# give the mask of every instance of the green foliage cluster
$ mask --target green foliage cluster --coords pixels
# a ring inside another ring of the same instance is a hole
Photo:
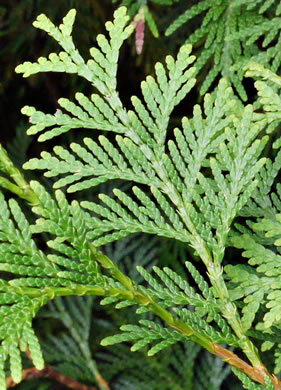
[[[38,142],[52,141],[52,149],[28,160],[22,167],[28,171],[42,170],[53,186],[45,185],[45,180],[28,180],[0,144],[0,272],[0,389],[5,389],[10,382],[20,383],[30,365],[43,372],[44,362],[56,368],[52,378],[72,378],[72,388],[79,382],[102,389],[221,389],[232,368],[238,382],[231,378],[230,389],[275,390],[281,388],[278,376],[281,370],[281,293],[279,264],[281,257],[281,188],[278,179],[281,163],[279,128],[281,119],[279,33],[280,4],[276,1],[203,0],[191,6],[167,28],[167,36],[192,19],[202,17],[202,24],[174,54],[155,64],[153,74],[142,81],[139,96],[131,96],[129,109],[121,99],[118,82],[118,62],[122,45],[138,28],[138,22],[147,23],[155,37],[160,34],[151,12],[152,5],[182,7],[179,1],[133,1],[124,1],[115,12],[113,20],[105,24],[106,34],[98,34],[87,61],[74,44],[72,31],[77,11],[71,9],[58,27],[44,14],[39,15],[33,24],[55,40],[61,49],[33,62],[29,61],[17,66],[16,71],[26,77],[43,72],[56,72],[78,76],[90,85],[91,94],[82,89],[71,98],[60,98],[55,114],[45,113],[27,105],[21,110],[29,119],[28,136],[38,136]],[[201,92],[204,96],[201,104],[194,104],[191,115],[182,117],[175,128],[171,127],[173,109],[187,101],[187,96],[204,75]],[[253,104],[244,104],[247,94],[243,84],[243,76],[254,78],[257,95]],[[30,387],[45,389],[50,387],[50,378],[42,381],[31,381]],[[9,150],[29,146],[20,133]],[[78,132],[87,129],[87,136],[71,140],[70,131]],[[206,93],[219,75],[219,80],[212,92]],[[64,135],[69,142],[59,143]],[[36,329],[36,320],[44,327]],[[24,390],[27,382],[19,385]]]

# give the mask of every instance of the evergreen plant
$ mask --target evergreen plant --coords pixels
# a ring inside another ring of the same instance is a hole
[[[113,21],[105,23],[106,35],[98,34],[88,60],[83,58],[73,42],[72,32],[76,11],[71,9],[58,27],[44,14],[38,16],[33,26],[44,31],[58,43],[62,51],[17,66],[16,71],[26,77],[42,72],[58,72],[78,75],[88,82],[93,93],[76,92],[75,99],[59,98],[56,113],[48,114],[26,105],[21,112],[29,118],[28,135],[38,136],[38,142],[52,141],[52,149],[26,161],[22,170],[16,167],[5,148],[0,145],[0,272],[0,390],[21,382],[18,388],[48,389],[52,379],[70,388],[83,389],[220,390],[231,369],[238,380],[230,380],[228,389],[280,390],[281,352],[281,186],[277,178],[281,167],[280,136],[281,105],[280,92],[279,15],[281,8],[277,1],[201,0],[186,10],[165,32],[170,34],[186,22],[204,13],[202,23],[172,57],[168,52],[164,63],[156,62],[153,74],[141,82],[141,95],[131,97],[131,107],[125,107],[120,96],[117,80],[118,60],[122,45],[138,28],[139,23],[149,23],[152,31],[158,31],[146,1],[126,1],[115,11]],[[178,127],[173,128],[171,117],[176,106],[187,101],[199,78],[204,76],[201,83],[202,103],[193,105],[193,114],[182,117]],[[251,105],[242,77],[254,79],[257,96]],[[66,145],[60,143],[61,138],[72,130],[84,135]],[[27,180],[26,172],[40,169],[49,180]],[[153,3],[168,5],[181,2],[169,0],[157,0]],[[256,43],[262,37],[263,51]],[[137,53],[141,46],[136,35]]]

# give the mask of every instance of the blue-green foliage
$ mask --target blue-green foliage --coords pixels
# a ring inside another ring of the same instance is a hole
[[[180,28],[186,30],[186,42],[195,46],[198,51],[196,66],[199,71],[207,72],[200,90],[202,95],[211,87],[217,77],[225,77],[235,88],[242,99],[247,100],[246,91],[242,83],[243,75],[243,66],[253,60],[271,69],[275,72],[279,71],[281,63],[280,48],[281,43],[280,32],[280,19],[281,7],[279,1],[236,0],[232,1],[224,0],[202,0],[191,6],[187,1],[187,10],[173,21],[166,31],[166,35],[170,35]],[[189,25],[194,18],[194,28],[190,34]],[[259,40],[262,44],[261,48]]]

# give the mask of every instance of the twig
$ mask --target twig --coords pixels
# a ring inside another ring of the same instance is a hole
[[[35,368],[23,369],[22,380],[37,378],[45,378],[53,380],[62,384],[66,386],[71,389],[80,390],[97,390],[97,388],[83,384],[72,378],[65,376],[52,368],[52,367],[47,364],[43,370],[39,370]],[[6,382],[7,388],[13,387],[17,385],[11,377],[7,377]]]
[[[261,384],[265,384],[265,376],[268,376],[271,380],[275,390],[281,390],[281,383],[279,379],[274,375],[270,375],[266,368],[262,365],[259,367],[253,367],[240,358],[235,354],[233,352],[226,349],[220,345],[213,343],[213,347],[214,349],[212,353],[221,358],[226,362],[230,364],[246,374],[253,380]]]

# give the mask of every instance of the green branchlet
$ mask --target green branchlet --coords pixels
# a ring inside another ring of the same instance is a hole
[[[8,175],[16,184],[14,184],[4,177],[0,177],[0,186],[11,192],[15,194],[21,198],[26,200],[30,205],[34,205],[38,204],[38,200],[36,196],[30,188],[28,184],[24,178],[23,174],[18,170],[10,159],[6,151],[0,143],[0,169],[3,173]]]

